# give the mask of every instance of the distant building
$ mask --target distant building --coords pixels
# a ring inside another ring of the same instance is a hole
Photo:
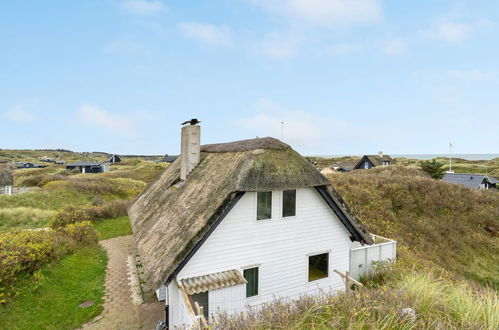
[[[393,164],[393,160],[389,155],[385,155],[381,152],[377,155],[364,155],[360,160],[353,168],[354,169],[368,169],[379,166],[388,166]]]
[[[52,162],[52,163],[56,161],[50,158],[45,156],[46,157],[44,157],[41,159],[39,160],[42,162]]]
[[[158,162],[165,162],[172,163],[179,157],[177,156],[169,156],[168,154],[164,154],[166,155]]]
[[[121,158],[117,155],[112,155],[110,159],[109,158],[109,163],[114,164],[112,163],[117,163],[121,162]]]
[[[490,176],[485,175],[481,174],[475,174],[453,173],[446,173],[442,180],[447,182],[461,185],[470,188],[480,190],[485,190],[492,189],[497,187],[498,180]]]
[[[13,185],[13,176],[12,172],[13,168],[11,164],[6,162],[2,162],[1,164],[0,162],[0,188]]]
[[[97,173],[108,172],[109,170],[109,163],[107,162],[81,162],[77,163],[67,164],[66,167],[67,170],[77,170],[81,172],[79,173]]]
[[[13,163],[16,164],[16,168],[44,168],[48,166],[44,165],[41,165],[30,162],[17,162]]]
[[[328,167],[334,171],[341,172],[347,172],[352,171],[353,168],[355,164],[347,163],[344,163],[340,164],[333,164]]]

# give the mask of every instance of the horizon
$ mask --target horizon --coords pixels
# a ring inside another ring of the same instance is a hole
[[[79,2],[0,2],[0,40],[2,44],[0,86],[0,149],[36,149],[109,150],[117,154],[178,154],[180,149],[180,123],[191,118],[202,120],[202,144],[225,142],[263,136],[282,137],[281,125],[284,121],[283,140],[303,155],[352,155],[375,154],[381,149],[387,154],[447,154],[451,141],[453,154],[494,154],[498,152],[499,131],[492,126],[499,120],[499,67],[497,61],[499,50],[499,3],[443,0],[436,3],[410,3],[381,0],[312,0],[274,0],[200,1],[195,4],[177,0],[108,0]]]

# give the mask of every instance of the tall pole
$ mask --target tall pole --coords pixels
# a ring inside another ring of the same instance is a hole
[[[450,165],[449,172],[452,172],[452,143],[449,143],[449,157]]]
[[[283,135],[284,123],[282,120],[281,125],[281,140],[283,140]]]

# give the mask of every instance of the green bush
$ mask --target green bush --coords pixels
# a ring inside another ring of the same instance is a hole
[[[60,258],[72,252],[80,246],[91,246],[96,244],[97,240],[97,234],[89,222],[81,222],[77,224],[70,224],[57,230],[36,230],[12,231],[0,235],[0,296],[9,297],[16,295],[16,283],[21,279],[28,276],[36,278],[36,273],[44,264]],[[0,302],[6,298],[0,298]]]
[[[87,221],[91,220],[89,213],[87,208],[77,207],[72,207],[70,206],[60,211],[51,219],[50,224],[51,228],[55,229],[79,222]]]

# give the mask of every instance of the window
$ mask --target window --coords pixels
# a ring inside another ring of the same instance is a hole
[[[366,162],[364,162],[364,169],[369,169],[369,164],[366,160]]]
[[[246,296],[247,298],[255,296],[259,295],[258,294],[258,274],[259,270],[258,266],[253,268],[245,269],[243,273],[244,278],[247,280],[246,289]]]
[[[288,217],[295,216],[296,214],[296,190],[284,190],[283,193],[282,214],[283,217]]]
[[[316,255],[313,256],[309,256],[308,275],[308,280],[309,282],[328,277],[328,269],[329,253],[325,253]]]
[[[272,192],[257,192],[257,220],[260,220],[271,219],[272,215]]]

